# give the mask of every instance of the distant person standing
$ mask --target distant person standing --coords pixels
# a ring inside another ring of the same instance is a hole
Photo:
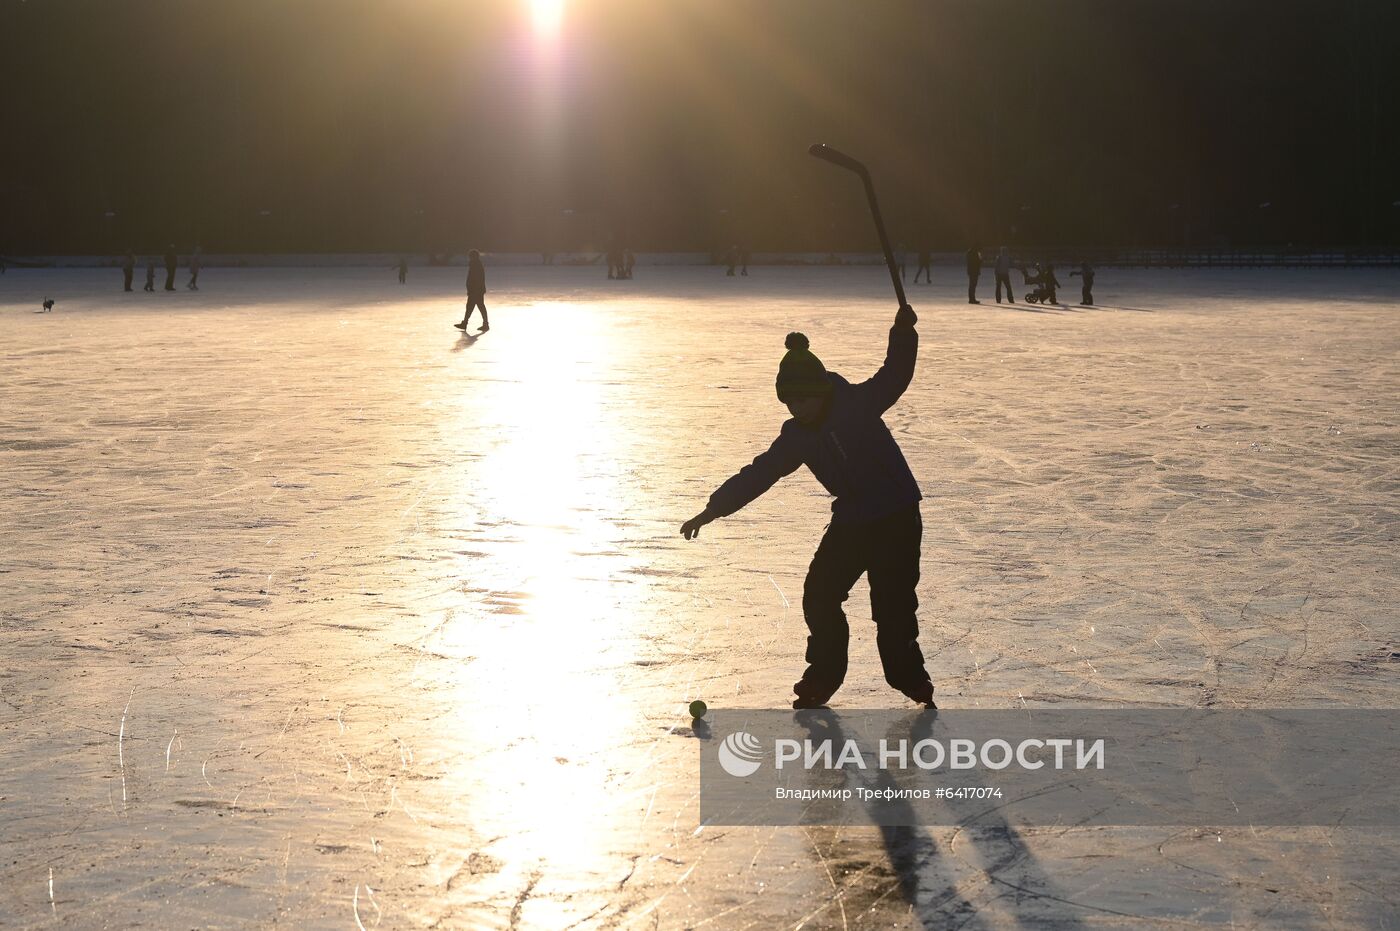
[[[131,292],[133,281],[135,265],[135,257],[131,250],[127,250],[123,259],[122,266],[124,286],[123,288],[124,292]]]
[[[1088,306],[1094,306],[1092,291],[1095,275],[1094,268],[1085,260],[1081,265],[1079,270],[1070,272],[1071,277],[1080,276],[1082,280],[1081,285],[1081,304]]]
[[[896,247],[896,258],[898,270],[901,281],[906,278],[906,274],[908,258],[908,254],[904,242],[899,242]]]
[[[489,320],[484,300],[486,291],[485,270],[478,251],[474,249],[469,252],[469,267],[466,282],[467,298],[465,315],[462,321],[454,326],[466,331],[473,309],[480,309],[483,322],[479,332],[489,331]]]
[[[166,278],[164,290],[169,291],[176,291],[175,284],[174,284],[178,262],[178,258],[173,243],[168,248],[164,258],[164,262],[166,273]]]
[[[745,247],[740,250],[739,260],[741,268],[740,272],[741,276],[749,276],[748,267],[750,259],[750,253],[749,248]]]
[[[1047,293],[1046,299],[1049,303],[1058,305],[1057,294],[1057,290],[1061,285],[1056,276],[1053,264],[1046,263],[1042,268],[1040,285]]]
[[[623,269],[625,278],[630,280],[633,276],[633,272],[636,262],[636,258],[634,253],[629,249],[625,249],[623,255]]]
[[[736,275],[736,270],[739,259],[739,250],[737,245],[732,245],[727,251],[725,260],[727,267],[726,276],[732,277]]]
[[[1004,284],[1007,297],[1010,303],[1016,303],[1011,288],[1010,272],[1012,265],[1008,248],[1003,245],[999,249],[994,268],[996,287],[996,298],[998,303],[1002,303],[1002,289]]]
[[[400,256],[398,260],[397,271],[398,277],[398,281],[401,285],[406,283],[408,271],[408,266],[406,257]]]
[[[190,278],[187,284],[187,290],[199,290],[198,285],[198,278],[201,267],[202,260],[200,247],[196,246],[190,258],[189,263]]]
[[[966,251],[966,269],[968,280],[968,304],[981,304],[976,297],[976,288],[979,280],[982,263],[982,255],[975,244]]]
[[[155,292],[156,260],[154,256],[148,256],[146,263],[146,271],[145,284],[143,290],[147,292]]]
[[[918,249],[918,266],[914,283],[918,283],[921,275],[925,275],[926,279],[925,283],[931,284],[931,252],[925,244]]]

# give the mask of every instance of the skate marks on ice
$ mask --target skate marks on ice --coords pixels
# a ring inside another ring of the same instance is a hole
[[[660,271],[652,289],[622,299],[566,277],[503,283],[491,339],[454,353],[455,281],[443,283],[442,315],[427,300],[397,305],[329,274],[291,298],[243,271],[235,310],[202,293],[157,314],[64,296],[64,316],[5,315],[12,337],[0,356],[0,452],[11,484],[0,503],[11,546],[0,566],[0,734],[9,749],[0,774],[0,924],[230,924],[650,927],[905,927],[1176,923],[1359,923],[1382,914],[1396,862],[1395,838],[1337,830],[1021,830],[995,822],[900,833],[866,829],[722,829],[699,825],[688,701],[780,708],[802,664],[801,584],[828,502],[804,473],[684,546],[674,527],[727,473],[767,446],[782,416],[771,391],[783,334],[802,327],[830,368],[857,379],[878,367],[888,313],[854,271],[776,272],[736,297],[719,293],[700,270]],[[1192,276],[1139,280],[1161,295],[1151,313],[1001,314],[924,296],[920,375],[888,418],[926,492],[922,638],[944,702],[987,707],[1075,703],[1394,705],[1392,557],[1396,516],[1395,334],[1386,304],[1279,297],[1259,275],[1237,275],[1232,299],[1210,303]],[[886,707],[863,582],[851,596],[852,663],[838,706]]]

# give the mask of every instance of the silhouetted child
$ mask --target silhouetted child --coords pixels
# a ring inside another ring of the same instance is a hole
[[[466,282],[467,298],[465,315],[462,321],[454,326],[466,331],[473,309],[480,308],[483,322],[479,332],[485,332],[490,329],[487,311],[484,301],[486,291],[484,266],[481,261],[479,251],[474,249],[469,252],[469,268]]]
[[[1080,270],[1069,273],[1071,277],[1082,276],[1081,291],[1081,303],[1087,306],[1094,306],[1092,291],[1095,275],[1094,268],[1086,261],[1081,263]]]
[[[881,417],[910,385],[915,369],[918,341],[914,310],[901,306],[891,327],[885,364],[868,380],[854,385],[824,368],[802,333],[789,333],[776,381],[777,394],[792,415],[770,447],[713,492],[705,509],[680,527],[684,538],[693,539],[705,524],[738,511],[804,463],[832,496],[832,519],[813,558],[804,583],[803,610],[809,633],[806,653],[807,669],[794,687],[794,708],[822,707],[838,689],[846,675],[849,629],[842,605],[859,576],[867,573],[878,649],[887,683],[917,702],[933,707],[933,689],[918,642],[916,586],[920,575],[921,493],[901,451]]]
[[[925,283],[931,283],[931,253],[927,246],[921,246],[918,251],[917,255],[918,261],[918,266],[914,283],[918,283],[921,275],[926,276]]]

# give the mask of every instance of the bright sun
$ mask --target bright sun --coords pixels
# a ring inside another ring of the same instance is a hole
[[[556,32],[559,28],[563,18],[564,0],[530,0],[530,6],[535,29],[540,32]]]

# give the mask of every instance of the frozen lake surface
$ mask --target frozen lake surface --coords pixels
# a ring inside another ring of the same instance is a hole
[[[697,747],[685,707],[696,696],[717,707],[785,707],[802,665],[801,579],[827,518],[828,498],[804,470],[688,544],[677,533],[717,484],[769,444],[785,414],[772,389],[785,333],[800,328],[829,369],[862,379],[879,367],[894,303],[881,268],[756,269],[745,279],[711,268],[640,267],[635,282],[603,281],[599,269],[512,268],[490,273],[491,332],[460,336],[463,269],[414,269],[402,288],[391,270],[205,269],[198,291],[121,294],[116,270],[10,270],[0,281],[0,926],[818,928],[1394,925],[1400,832],[1338,828],[734,829],[699,825]],[[966,304],[960,273],[909,288],[923,342],[915,383],[886,417],[925,492],[921,637],[942,706],[1399,707],[1400,275],[1393,271],[1102,271],[1093,308],[1007,306]],[[863,581],[851,596],[852,668],[835,708],[913,707],[882,683]]]

